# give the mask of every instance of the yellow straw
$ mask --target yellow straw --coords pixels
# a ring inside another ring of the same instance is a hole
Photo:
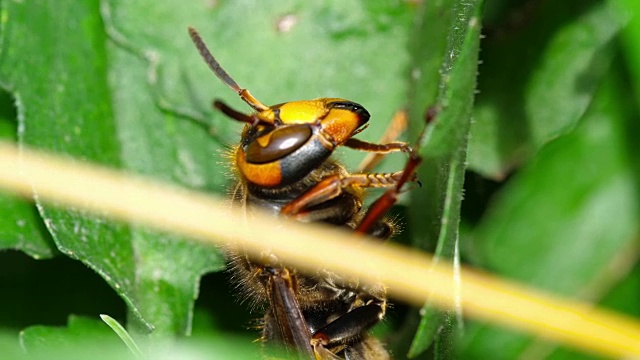
[[[461,303],[465,315],[504,325],[579,348],[614,357],[640,357],[640,322],[584,303],[558,298],[463,267],[459,279],[449,267],[433,263],[431,257],[394,244],[379,244],[340,230],[273,218],[259,213],[244,214],[229,208],[227,201],[168,185],[159,184],[114,171],[27,150],[20,151],[12,145],[0,144],[0,187],[31,197],[34,188],[41,199],[84,208],[115,219],[141,223],[160,229],[185,235],[217,245],[241,241],[247,250],[255,254],[270,250],[296,268],[313,270],[322,267],[369,282],[384,282],[393,297],[421,306],[428,298],[447,309],[454,303]]]

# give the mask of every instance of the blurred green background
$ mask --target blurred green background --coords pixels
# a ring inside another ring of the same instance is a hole
[[[241,126],[210,109],[211,98],[221,98],[240,110],[248,108],[206,68],[186,34],[187,25],[196,27],[226,70],[265,104],[320,97],[343,97],[364,104],[372,115],[371,126],[358,137],[372,141],[379,138],[397,109],[407,108],[412,118],[406,139],[415,142],[428,108],[438,112],[419,148],[426,161],[419,174],[424,186],[413,190],[392,212],[405,223],[398,241],[451,258],[457,248],[463,262],[509,279],[640,317],[639,215],[640,163],[640,18],[640,3],[634,0],[496,1],[282,1],[266,4],[257,0],[217,1],[104,1],[0,0],[0,137],[24,146],[43,149],[224,196],[232,181],[223,152],[239,138]],[[128,351],[97,315],[105,313],[124,323],[148,352],[156,357],[259,358],[258,332],[254,329],[260,310],[250,311],[234,295],[221,253],[178,237],[126,224],[113,223],[75,209],[28,201],[0,192],[0,347],[9,358],[122,358]],[[591,359],[595,356],[476,321],[456,319],[455,312],[426,308],[426,319],[416,310],[397,302],[376,332],[388,343],[395,357],[485,359]],[[336,156],[353,169],[365,155],[346,149]],[[392,155],[376,171],[395,171],[403,167],[404,157]]]

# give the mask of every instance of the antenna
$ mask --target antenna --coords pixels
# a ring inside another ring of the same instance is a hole
[[[255,110],[259,112],[270,109],[265,105],[258,100],[246,89],[241,88],[225,70],[221,66],[209,50],[204,41],[197,31],[193,27],[189,27],[188,31],[191,38],[203,59],[218,78],[240,96],[243,101],[244,101]]]

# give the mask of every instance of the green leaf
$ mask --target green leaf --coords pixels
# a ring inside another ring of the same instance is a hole
[[[24,351],[16,340],[17,336],[14,334],[4,331],[0,331],[0,348],[3,349],[3,357],[6,359],[15,360],[28,359],[32,359],[26,355]]]
[[[629,69],[636,96],[636,103],[640,104],[640,17],[640,3],[634,0],[621,0],[613,2],[618,6],[619,12],[630,17],[630,23],[623,29],[621,38],[623,46],[622,51],[626,60],[626,65]]]
[[[500,275],[566,296],[578,297],[585,300],[597,301],[622,278],[626,277],[639,256],[637,244],[638,224],[640,217],[638,170],[640,165],[635,155],[640,149],[634,135],[638,133],[637,116],[631,116],[621,76],[614,72],[599,90],[587,113],[573,132],[545,146],[534,160],[516,175],[500,193],[489,212],[474,231],[474,245],[484,267]],[[500,358],[508,359],[522,353],[545,354],[554,348],[549,344],[542,345],[524,336],[485,326],[472,326],[466,334],[461,357],[473,357],[490,352],[500,346]]]
[[[417,81],[412,107],[413,115],[424,110],[424,101],[431,106],[429,111],[436,111],[435,118],[426,131],[421,155],[427,159],[418,174],[424,180],[426,190],[412,193],[412,205],[415,210],[411,215],[414,242],[424,247],[430,239],[437,239],[435,254],[436,259],[452,263],[456,261],[459,236],[460,207],[467,152],[467,139],[470,126],[475,89],[480,36],[480,21],[482,2],[453,1],[426,5],[418,35],[442,36],[448,40],[433,52],[441,54],[439,68],[432,61],[426,62],[416,57],[415,62],[424,66],[420,71],[426,77]],[[422,318],[409,352],[411,358],[423,352],[436,340],[435,357],[447,358],[453,354],[452,332],[459,319],[455,319],[457,309],[443,313],[428,302],[421,310]],[[432,91],[438,83],[438,91]]]
[[[474,114],[475,120],[470,141],[469,168],[483,175],[498,179],[504,178],[512,169],[532,156],[546,143],[569,132],[575,127],[589,105],[597,88],[608,68],[614,53],[611,42],[628,18],[616,10],[611,1],[577,0],[559,3],[544,2],[537,6],[516,8],[507,20],[519,15],[520,22],[496,24],[493,28],[487,28],[487,39],[483,43],[479,83],[480,92]]]
[[[67,327],[33,326],[28,328],[21,332],[20,337],[21,344],[28,353],[34,355],[45,354],[55,349],[66,352],[73,353],[89,345],[95,346],[99,345],[112,350],[112,358],[123,356],[126,358],[133,358],[128,354],[128,349],[123,345],[115,334],[103,323],[97,319],[93,319],[75,316],[69,316]]]
[[[138,359],[126,347],[109,327],[98,319],[93,319],[71,316],[66,327],[34,326],[23,331],[20,337],[22,346],[26,352],[26,356],[8,346],[9,352],[3,352],[4,358],[11,360],[16,359],[66,359],[70,360],[79,359]],[[231,336],[223,338],[216,337],[204,339],[195,339],[187,341],[157,342],[155,347],[149,351],[148,359],[183,359],[187,360],[212,359],[257,359],[260,352],[256,346],[246,346],[244,342]],[[4,339],[0,335],[0,345]]]
[[[0,240],[0,249],[14,249],[22,251],[36,259],[48,258],[54,256],[55,248],[32,202],[4,193],[0,193]],[[17,133],[17,116],[13,100],[7,92],[0,91],[0,140],[16,141]]]
[[[103,314],[99,316],[114,332],[123,342],[131,352],[138,359],[144,358],[144,354],[141,351],[136,342],[121,324],[111,317]]]
[[[185,166],[160,158],[143,169],[130,166],[131,160],[122,143],[132,147],[151,143],[139,133],[135,135],[122,128],[114,114],[113,96],[119,89],[110,87],[107,57],[108,46],[97,1],[63,4],[53,1],[37,1],[25,3],[8,2],[3,10],[6,26],[3,32],[3,55],[0,72],[17,100],[21,142],[26,146],[35,146],[116,167],[122,167],[146,173],[157,171],[180,175]],[[103,276],[129,304],[133,312],[142,316],[144,321],[157,329],[159,333],[184,333],[189,331],[192,305],[197,293],[197,281],[202,273],[222,267],[221,257],[215,250],[165,235],[111,223],[72,209],[61,209],[52,204],[38,203],[41,216],[61,252],[84,262]],[[163,121],[161,112],[150,101],[150,111],[145,115]],[[145,153],[141,150],[136,161],[143,161]],[[167,131],[160,127],[156,137]],[[177,176],[175,181],[184,183],[184,179]],[[132,127],[140,125],[131,120]]]

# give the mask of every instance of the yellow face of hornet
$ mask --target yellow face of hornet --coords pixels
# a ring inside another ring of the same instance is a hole
[[[256,113],[255,117],[259,119],[259,125],[246,127],[242,137],[242,142],[236,153],[236,165],[245,180],[255,185],[270,188],[286,185],[298,181],[329,158],[336,147],[342,145],[369,120],[369,114],[361,105],[344,99],[334,98],[324,98],[313,100],[295,101],[272,106],[265,110]]]

